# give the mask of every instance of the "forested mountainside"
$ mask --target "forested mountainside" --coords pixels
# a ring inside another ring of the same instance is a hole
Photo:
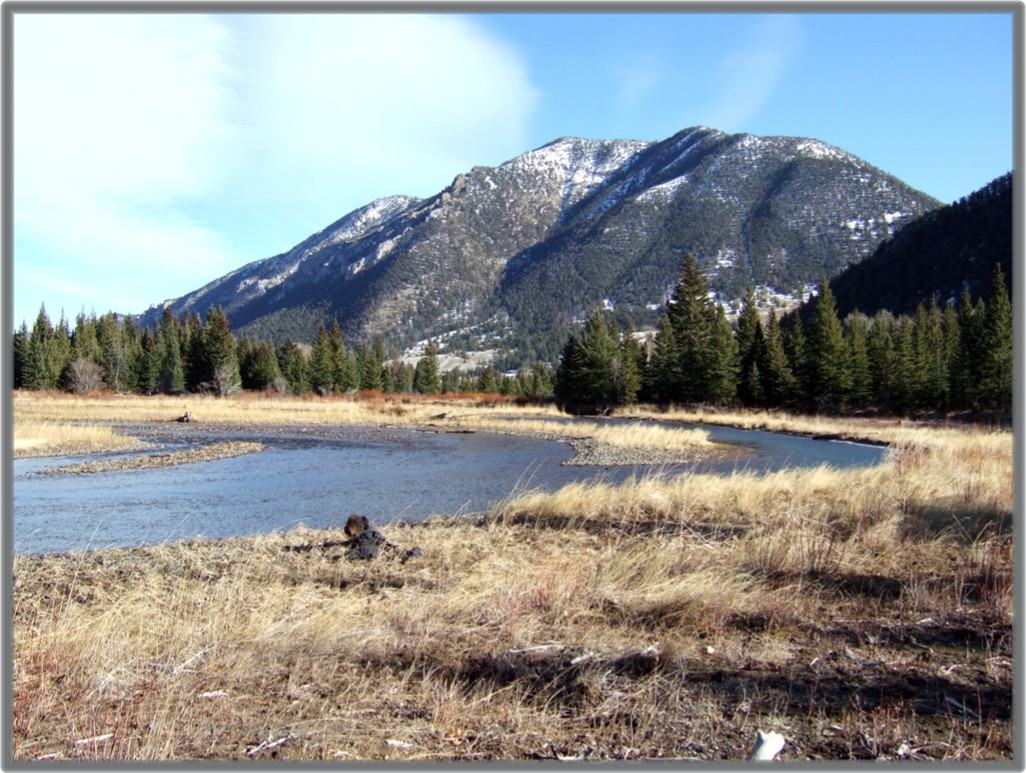
[[[1012,174],[1008,173],[951,205],[932,211],[909,223],[879,245],[869,257],[848,267],[830,281],[839,314],[843,317],[856,309],[870,316],[883,309],[898,314],[914,314],[919,303],[928,307],[934,297],[941,306],[957,301],[965,288],[974,297],[987,296],[995,268],[999,265],[1007,280],[1006,286],[1011,290],[1013,245]]]
[[[222,306],[234,331],[262,340],[312,342],[320,324],[338,320],[348,340],[369,341],[378,336],[404,347],[433,338],[449,349],[504,351],[504,361],[555,360],[570,327],[596,308],[608,309],[622,325],[654,326],[686,255],[693,254],[721,299],[738,299],[748,284],[795,296],[826,273],[830,277],[869,253],[904,224],[940,206],[937,201],[850,154],[814,139],[733,135],[698,126],[659,142],[562,138],[495,167],[475,167],[428,200],[399,196],[378,200],[350,214],[285,253],[243,267],[183,297],[155,305],[135,321],[153,326],[166,306],[176,315]]]

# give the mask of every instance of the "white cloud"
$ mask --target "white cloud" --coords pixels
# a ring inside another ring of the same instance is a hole
[[[245,42],[245,61],[237,61],[245,113],[235,118],[254,127],[244,138],[251,159],[246,172],[258,181],[289,181],[298,200],[320,201],[333,218],[343,214],[333,207],[344,191],[361,190],[377,196],[386,193],[432,194],[468,164],[501,162],[522,150],[536,94],[516,53],[463,17],[334,14],[250,17],[238,31]]]
[[[214,228],[196,222],[179,209],[183,203],[218,192],[223,182],[218,161],[233,136],[224,114],[223,28],[209,17],[138,15],[25,15],[15,17],[14,129],[15,301],[36,306],[47,298],[21,297],[19,277],[36,276],[56,289],[71,283],[84,289],[91,281],[100,292],[93,300],[101,311],[142,302],[132,288],[154,287],[179,271],[191,257],[206,263],[208,270],[226,266],[235,259]]]
[[[224,68],[217,50],[224,31],[209,18],[192,16],[26,16],[15,21],[15,149],[18,172],[17,192],[21,201],[37,196],[54,196],[53,186],[71,182],[100,195],[163,198],[209,192],[216,183],[216,161],[231,133],[222,113],[224,92],[217,81]]]
[[[717,97],[713,104],[705,109],[707,125],[729,132],[743,130],[748,121],[758,113],[774,94],[780,82],[797,58],[803,44],[803,30],[799,17],[786,15],[768,15],[746,30],[736,44],[732,45],[713,71]]]
[[[15,16],[14,127],[15,175],[15,298],[33,317],[41,299],[54,307],[66,302],[34,297],[48,277],[43,261],[53,260],[62,280],[50,279],[51,287],[90,282],[107,293],[92,300],[97,307],[133,310],[171,294],[183,293],[280,247],[252,236],[279,228],[296,242],[374,196],[395,193],[432,194],[470,164],[500,162],[522,150],[537,96],[516,53],[466,18],[446,15],[279,15],[23,14]]]

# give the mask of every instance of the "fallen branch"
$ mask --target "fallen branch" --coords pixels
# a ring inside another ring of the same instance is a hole
[[[965,715],[978,720],[981,718],[979,713],[970,708],[953,697],[946,696],[946,702],[958,709]]]
[[[555,651],[561,651],[567,649],[567,645],[558,643],[549,643],[547,644],[534,646],[521,649],[511,649],[506,652],[509,654],[520,654],[535,653]]]
[[[74,743],[75,746],[79,746],[89,744],[97,744],[108,740],[114,736],[114,733],[107,733],[105,734],[84,739],[76,740]]]

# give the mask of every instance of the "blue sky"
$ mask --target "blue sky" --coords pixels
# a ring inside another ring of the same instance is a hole
[[[55,324],[62,312],[71,322],[79,312],[140,312],[153,303],[184,294],[242,265],[283,252],[357,207],[391,193],[431,196],[474,165],[495,165],[561,136],[658,140],[697,124],[729,132],[812,137],[838,146],[947,203],[968,194],[1013,167],[1013,14],[879,13],[874,13],[700,14],[681,7],[668,13],[278,15],[17,13],[14,18],[14,325],[33,322],[42,302]]]

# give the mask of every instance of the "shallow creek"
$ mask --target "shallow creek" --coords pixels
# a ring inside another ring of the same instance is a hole
[[[617,481],[652,471],[728,474],[739,469],[762,471],[827,464],[838,468],[879,464],[886,450],[880,447],[705,425],[713,441],[730,444],[730,450],[716,459],[691,465],[564,466],[574,450],[564,442],[505,434],[427,432],[407,429],[296,427],[205,428],[200,425],[132,425],[119,428],[155,444],[152,453],[184,449],[227,440],[259,441],[268,447],[260,453],[175,467],[118,471],[79,475],[37,475],[38,471],[89,459],[116,458],[116,454],[14,460],[13,469],[13,552],[37,553],[157,543],[199,536],[214,538],[288,530],[302,523],[313,528],[341,527],[350,513],[366,514],[374,524],[421,520],[431,515],[482,512],[521,489],[555,490],[570,482],[585,480]]]

